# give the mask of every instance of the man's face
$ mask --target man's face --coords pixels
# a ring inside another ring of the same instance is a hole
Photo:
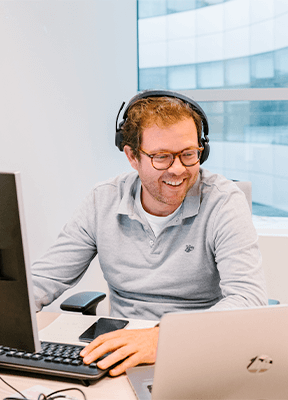
[[[177,156],[170,168],[166,170],[157,170],[152,166],[151,159],[140,152],[140,160],[137,160],[132,154],[130,146],[125,146],[124,150],[129,160],[132,167],[137,170],[142,183],[142,190],[141,199],[143,208],[149,213],[160,216],[169,215],[180,206],[190,188],[193,186],[197,179],[199,172],[199,163],[191,167],[184,167]],[[199,146],[196,126],[192,118],[187,118],[168,127],[158,127],[157,125],[144,129],[142,139],[141,149],[149,154],[153,154],[161,152],[167,152],[176,153],[190,148]]]

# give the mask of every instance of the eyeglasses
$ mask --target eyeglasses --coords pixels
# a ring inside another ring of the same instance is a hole
[[[149,154],[141,149],[139,149],[140,152],[149,157],[150,157],[152,165],[156,170],[166,170],[170,168],[174,162],[176,157],[179,156],[180,161],[184,167],[190,167],[195,165],[200,161],[201,154],[205,147],[200,148],[193,148],[185,150],[175,153],[164,152],[160,152],[155,154]]]

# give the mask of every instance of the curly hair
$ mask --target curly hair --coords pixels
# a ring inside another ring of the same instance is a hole
[[[156,124],[160,127],[167,127],[172,125],[187,118],[193,118],[197,131],[199,145],[201,144],[202,124],[202,117],[194,111],[188,104],[178,98],[162,97],[151,97],[137,100],[128,110],[127,118],[122,127],[123,140],[122,144],[123,148],[126,145],[130,146],[134,155],[138,159],[140,159],[140,154],[139,150],[141,146],[143,130]]]

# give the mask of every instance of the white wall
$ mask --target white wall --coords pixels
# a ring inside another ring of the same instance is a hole
[[[6,1],[0,0],[0,170],[19,170],[22,175],[22,183],[31,262],[37,259],[55,240],[62,226],[95,183],[130,169],[129,164],[114,144],[116,114],[123,100],[128,101],[137,91],[137,67],[136,0],[75,0],[71,1],[49,0],[30,1],[26,0]],[[84,277],[81,284],[84,289],[102,289],[104,285],[98,285],[94,262],[88,277]]]

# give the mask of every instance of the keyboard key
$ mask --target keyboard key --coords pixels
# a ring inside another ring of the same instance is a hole
[[[8,351],[6,354],[7,357],[13,357],[15,355],[16,351]]]
[[[25,352],[15,352],[14,357],[22,358],[24,356]]]
[[[69,358],[64,358],[66,359],[63,359],[62,363],[65,364],[69,364],[73,361]]]
[[[42,359],[44,357],[40,354],[36,354],[38,353],[34,354],[31,358],[34,360],[38,360],[37,361]]]
[[[25,353],[23,356],[24,359],[28,359],[32,358],[33,354],[34,353]]]
[[[53,356],[47,356],[49,357],[45,357],[44,360],[46,362],[51,362],[55,359],[54,358]]]
[[[62,357],[55,357],[53,361],[55,363],[62,363],[63,359]]]
[[[78,366],[82,364],[82,361],[80,360],[74,360],[71,362],[71,366],[72,365]]]

